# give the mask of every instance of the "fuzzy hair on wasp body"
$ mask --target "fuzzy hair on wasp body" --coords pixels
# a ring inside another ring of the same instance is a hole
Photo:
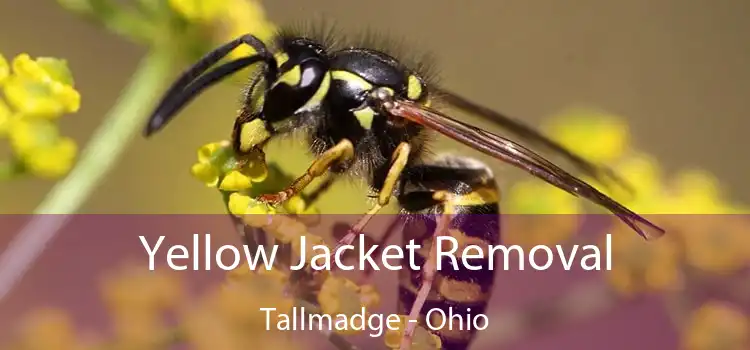
[[[281,192],[263,195],[260,200],[276,205],[303,191],[315,179],[330,172],[366,179],[378,201],[338,244],[350,244],[372,216],[376,214],[395,197],[404,213],[440,212],[454,215],[496,212],[499,195],[491,172],[482,164],[463,156],[431,157],[426,150],[430,134],[438,133],[523,170],[573,195],[585,198],[607,209],[646,239],[663,235],[663,230],[520,143],[473,126],[449,116],[436,106],[446,105],[495,123],[519,140],[566,158],[581,172],[597,180],[610,179],[625,185],[612,171],[587,161],[523,123],[475,103],[436,84],[428,66],[418,59],[414,63],[398,58],[381,41],[366,39],[352,45],[341,42],[332,30],[312,27],[303,30],[296,28],[281,30],[269,46],[249,33],[211,51],[189,68],[175,81],[153,113],[144,131],[147,137],[163,128],[183,107],[207,88],[246,67],[260,63],[260,69],[246,89],[242,106],[233,126],[232,141],[237,155],[260,152],[270,139],[299,132],[306,136],[309,149],[316,158],[306,172]],[[428,268],[434,265],[434,256],[427,254],[420,284],[405,292],[413,297],[403,296],[411,306],[410,318],[417,319],[423,305],[431,302],[430,291],[436,273]],[[254,54],[214,66],[241,44],[254,48]],[[444,341],[455,341],[456,348],[463,348],[469,340],[441,333]],[[411,322],[405,333],[404,348],[408,347],[413,327]],[[474,300],[482,305],[486,304],[486,293],[477,293]],[[465,283],[482,284],[490,280],[475,279]],[[484,240],[491,244],[496,238],[484,236]]]

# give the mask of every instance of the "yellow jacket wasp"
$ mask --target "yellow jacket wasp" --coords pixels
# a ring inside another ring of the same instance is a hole
[[[607,177],[620,181],[607,169],[591,164],[527,126],[430,83],[425,72],[405,64],[382,50],[365,45],[353,46],[338,46],[321,36],[284,30],[277,35],[273,48],[269,47],[252,35],[245,35],[223,45],[204,56],[175,81],[153,113],[145,129],[146,137],[159,131],[189,102],[207,88],[231,74],[256,63],[263,63],[260,72],[252,81],[245,93],[243,105],[235,122],[232,135],[233,148],[240,155],[261,151],[266,142],[275,137],[300,132],[307,136],[310,151],[317,157],[306,173],[298,178],[285,191],[261,196],[261,200],[277,204],[304,190],[315,178],[330,172],[366,178],[378,202],[339,244],[351,244],[368,220],[395,196],[405,214],[491,214],[496,216],[492,223],[499,227],[499,194],[492,174],[483,163],[463,156],[427,157],[424,149],[429,131],[434,131],[528,172],[535,176],[576,196],[583,197],[606,208],[646,239],[663,235],[663,230],[531,150],[511,140],[459,121],[430,106],[438,101],[495,122],[520,138],[564,156],[590,177],[601,180]],[[423,321],[425,304],[441,307],[450,306],[467,313],[471,304],[477,313],[486,306],[494,276],[489,272],[461,280],[458,273],[435,272],[434,246],[431,252],[422,257],[423,271],[406,271],[401,279],[400,298],[402,309],[411,310],[409,318]],[[438,332],[445,349],[462,349],[469,346],[474,332]],[[211,67],[240,45],[247,45],[255,49],[255,54],[224,63],[209,71]],[[498,229],[489,229],[475,237],[491,244],[498,244]],[[403,350],[408,348],[415,325],[410,321],[402,345]],[[431,233],[416,238],[424,242],[433,239]],[[460,228],[452,234],[470,235]],[[473,291],[454,296],[458,290]],[[435,230],[435,235],[446,234],[443,230]]]

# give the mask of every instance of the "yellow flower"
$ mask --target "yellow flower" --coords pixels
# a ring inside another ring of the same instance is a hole
[[[168,0],[169,4],[171,8],[186,19],[190,21],[206,23],[216,20],[220,16],[225,13],[226,5],[226,0]]]
[[[292,299],[284,295],[285,286],[272,276],[252,273],[247,278],[225,285],[218,291],[215,302],[219,312],[237,324],[264,325],[265,321],[264,313],[259,308],[277,308],[277,312],[282,313],[290,312],[294,304]]]
[[[165,320],[156,312],[152,310],[132,309],[126,309],[112,315],[113,320],[114,336],[123,348],[137,349],[135,348],[152,348],[160,343],[168,330]]]
[[[513,214],[575,214],[580,213],[580,204],[578,199],[566,192],[544,182],[535,179],[522,181],[513,185],[506,197],[506,213]]]
[[[269,44],[271,39],[276,32],[276,28],[266,17],[265,11],[259,1],[255,0],[210,0],[206,1],[196,0],[169,0],[169,5],[175,12],[188,21],[203,25],[215,26],[218,30],[214,34],[216,40],[222,43],[248,33],[255,35],[264,42]],[[241,45],[230,53],[229,58],[232,59],[246,56],[254,53],[252,49],[245,45]]]
[[[1,54],[0,55],[0,85],[2,85],[7,77],[10,75],[10,70],[9,65],[5,57]]]
[[[274,281],[276,284],[284,286],[288,283],[290,278],[289,271],[283,271],[275,268],[273,269],[260,269],[254,272],[258,275],[264,278],[268,278]]]
[[[71,138],[63,137],[54,145],[49,147],[42,147],[27,155],[24,160],[26,168],[33,174],[43,178],[58,178],[68,173],[74,164],[77,152],[77,145]]]
[[[218,185],[220,190],[231,192],[246,190],[252,187],[252,183],[261,182],[267,177],[267,171],[264,159],[261,154],[252,154],[245,156],[241,161],[235,158],[230,142],[226,141],[209,143],[202,146],[198,149],[197,154],[198,161],[191,166],[191,174],[209,187],[215,187]],[[222,179],[221,185],[217,182]]]
[[[286,213],[295,215],[295,219],[298,220],[308,226],[313,226],[319,224],[321,219],[319,211],[316,207],[308,207],[306,201],[299,195],[291,198],[283,203],[283,207]]]
[[[108,308],[116,313],[125,313],[137,310],[157,311],[170,309],[175,307],[184,300],[181,280],[174,274],[164,270],[149,271],[147,267],[139,265],[127,265],[107,276],[102,283],[102,293]]]
[[[647,154],[634,152],[629,155],[615,164],[613,171],[622,176],[633,189],[635,195],[626,193],[621,187],[613,185],[611,188],[601,189],[604,193],[610,194],[612,197],[628,207],[632,210],[641,214],[654,214],[663,213],[665,208],[665,195],[664,190],[665,186],[662,179],[663,175],[658,163],[656,159]]]
[[[625,178],[634,189],[634,196],[626,195],[622,192],[614,192],[605,188],[604,192],[610,194],[620,202],[639,214],[731,214],[732,210],[721,196],[721,191],[717,180],[713,175],[701,170],[688,170],[679,172],[675,177],[665,179],[657,162],[653,157],[640,153],[633,153],[617,163],[613,170]]]
[[[251,271],[244,267],[229,273],[229,282],[212,291],[197,304],[190,307],[184,320],[184,328],[187,332],[186,339],[191,348],[208,350],[215,349],[239,350],[247,348],[247,343],[265,349],[296,349],[295,344],[281,332],[274,330],[266,331],[265,324],[266,314],[259,308],[277,308],[276,312],[288,314],[293,306],[293,299],[285,296],[286,278],[284,272],[276,270],[264,271],[266,270]],[[274,315],[270,321],[275,324]]]
[[[193,164],[191,167],[191,174],[209,187],[216,187],[218,183],[218,179],[222,176],[222,168],[228,157],[228,151],[231,145],[227,142],[213,142],[203,145],[198,149],[197,154],[198,162]]]
[[[277,208],[266,203],[258,200],[249,195],[253,183],[262,182],[268,177],[269,172],[262,152],[243,155],[241,159],[236,158],[229,142],[224,141],[207,144],[198,149],[198,162],[191,167],[191,173],[197,178],[208,186],[215,187],[220,180],[219,189],[230,193],[227,200],[227,208],[231,214],[241,218],[246,225],[267,229],[278,240],[283,243],[289,243],[306,233],[305,224],[291,217],[281,216],[277,219],[271,220],[270,215],[277,213]],[[315,212],[313,208],[307,208],[305,201],[300,196],[295,196],[284,203],[284,208],[291,214],[310,214]]]
[[[265,11],[259,1],[255,0],[226,0],[226,8],[219,35],[222,41],[235,38],[248,33],[251,33],[268,45],[278,29],[266,18]],[[238,58],[253,54],[254,52],[250,47],[243,45],[229,53],[230,59]]]
[[[253,201],[253,199],[248,196],[237,193],[233,193],[229,195],[228,208],[231,214],[238,216],[244,215],[247,211]]]
[[[411,349],[416,350],[437,350],[442,348],[442,341],[438,336],[430,332],[422,326],[418,325],[415,330],[412,340]],[[398,325],[396,326],[397,330],[387,329],[384,336],[385,345],[390,349],[400,349],[400,345],[403,337],[404,331],[408,322],[408,316],[400,315]]]
[[[105,277],[102,286],[103,298],[113,320],[115,338],[127,348],[150,348],[162,340],[168,328],[163,316],[164,311],[174,311],[186,298],[181,282],[170,270],[165,269],[150,271],[146,266],[136,265],[127,265]]]
[[[607,272],[607,279],[614,289],[623,295],[631,295],[642,292],[676,290],[682,287],[682,276],[680,268],[681,258],[679,248],[672,236],[664,236],[658,240],[647,242],[624,226],[618,226],[618,229],[611,233],[612,245],[612,265],[611,270]]]
[[[381,297],[375,286],[371,285],[361,285],[359,288],[360,299],[363,305],[368,309],[373,309],[379,306],[381,301]]]
[[[226,191],[239,191],[247,189],[251,187],[251,179],[247,176],[236,170],[233,170],[226,174],[219,185],[219,189]]]
[[[278,215],[273,217],[273,220],[264,227],[268,229],[275,239],[282,243],[286,244],[291,243],[295,253],[299,254],[301,251],[299,245],[301,236],[305,235],[308,242],[314,242],[317,244],[324,244],[322,238],[307,232],[307,228],[303,222],[289,215]],[[258,218],[252,219],[259,221],[263,219],[258,215],[254,215]],[[308,252],[307,257],[311,257],[309,250]],[[246,215],[245,223],[249,219]],[[310,250],[311,246],[308,244],[307,246]]]
[[[26,118],[13,121],[9,131],[9,137],[12,149],[30,171],[36,175],[49,178],[59,177],[67,173],[72,166],[77,152],[77,146],[72,139],[60,136],[57,127],[49,121],[41,119],[34,120]]]
[[[283,203],[284,208],[288,213],[295,214],[299,214],[305,212],[306,208],[306,204],[304,200],[299,196],[295,196]]]
[[[629,180],[635,191],[635,197],[624,199],[617,198],[625,205],[640,214],[661,214],[651,220],[667,230],[669,246],[678,245],[683,249],[687,263],[706,272],[722,273],[735,271],[745,265],[750,258],[750,240],[744,229],[747,225],[740,216],[722,215],[736,213],[740,208],[728,205],[722,195],[720,185],[713,175],[701,170],[685,170],[670,179],[664,180],[657,163],[652,157],[642,154],[635,154],[620,161],[615,170]],[[614,283],[631,288],[634,281],[628,282],[632,275],[615,273],[611,274]],[[649,243],[653,250],[672,256],[676,254],[676,248],[662,250],[660,242]],[[671,271],[674,261],[670,258],[666,271],[654,270],[651,274]],[[635,243],[631,248],[634,255],[644,243]],[[669,272],[661,283],[678,278]]]
[[[72,86],[74,82],[66,60],[46,57],[40,57],[34,60],[26,53],[21,53],[12,61],[13,70],[16,75],[29,78],[43,82],[50,83],[57,83]]]
[[[750,321],[746,315],[736,308],[726,303],[715,301],[710,301],[694,311],[683,335],[683,341],[685,349],[690,350],[746,350],[750,345]]]
[[[323,312],[329,314],[344,313],[353,314],[361,311],[362,306],[359,295],[359,287],[352,281],[342,277],[336,276],[330,276],[324,283],[318,296],[319,303]]]
[[[12,64],[14,74],[7,78],[4,84],[4,92],[8,101],[19,113],[30,116],[50,118],[56,118],[63,114],[77,112],[80,107],[80,94],[74,89],[72,77],[65,61],[44,57],[33,60],[26,54],[21,54],[15,58]]]
[[[192,165],[191,169],[191,173],[195,178],[204,183],[209,187],[216,187],[219,177],[219,170],[215,167],[208,163],[199,162]]]
[[[285,215],[280,218],[289,218],[283,220],[281,224],[273,228],[274,237],[280,237],[283,239],[289,239],[294,253],[299,257],[304,253],[307,259],[306,263],[310,263],[312,258],[318,254],[317,250],[312,248],[315,246],[322,245],[326,245],[325,240],[320,236],[308,233],[305,226],[301,222],[297,221]],[[301,238],[303,235],[305,239],[305,252],[302,251],[301,242]]]
[[[529,247],[541,244],[555,244],[566,240],[574,234],[579,225],[577,214],[582,210],[579,199],[560,189],[538,180],[528,180],[514,184],[508,192],[503,210],[505,214],[512,214],[505,218],[503,235],[509,244],[516,244]]]
[[[5,98],[0,98],[0,136],[7,137],[13,152],[11,163],[18,165],[18,174],[26,173],[45,178],[58,178],[69,172],[73,165],[78,151],[76,143],[70,138],[60,136],[58,126],[52,122],[65,113],[76,112],[80,106],[80,95],[73,87],[73,80],[65,60],[43,57],[35,59],[24,53],[15,57],[10,67],[4,57],[0,56],[0,83]]]
[[[238,267],[227,272],[227,280],[231,282],[239,282],[246,279],[251,277],[250,275],[253,273],[248,266],[238,266]]]
[[[544,128],[555,139],[563,145],[573,150],[588,160],[599,163],[609,163],[622,156],[629,146],[630,136],[627,123],[620,117],[604,112],[586,109],[571,109],[553,117]]]
[[[228,148],[231,144],[227,141],[223,141],[221,142],[214,142],[206,144],[200,147],[197,152],[197,157],[199,162],[211,162],[213,157],[219,154],[218,152],[222,149]]]
[[[718,273],[732,273],[747,266],[750,261],[750,235],[747,228],[750,224],[746,217],[737,215],[680,215],[673,220],[672,226],[676,228],[671,231],[681,239],[684,245],[687,263],[694,267],[707,272]]]
[[[215,312],[212,305],[203,305],[209,303],[205,302],[192,308],[185,313],[183,321],[183,327],[185,330],[185,342],[188,348],[199,350],[225,349],[228,350],[239,350],[247,346],[245,337],[234,329],[230,323]],[[258,345],[257,338],[253,344]]]
[[[74,349],[78,344],[76,333],[71,317],[63,311],[58,309],[40,309],[34,311],[29,315],[24,320],[20,339],[24,349]]]
[[[318,295],[318,299],[322,312],[326,314],[333,315],[343,314],[344,315],[353,315],[362,311],[366,307],[362,301],[359,288],[353,281],[337,276],[330,276],[323,284]],[[344,334],[353,334],[359,332],[347,326],[348,330],[339,330],[338,332]]]
[[[687,263],[704,271],[717,273],[732,272],[746,264],[750,255],[750,242],[744,229],[743,217],[727,215],[737,211],[722,198],[720,186],[714,176],[701,170],[689,170],[680,172],[677,176],[663,184],[658,180],[657,167],[653,161],[646,161],[644,157],[630,159],[631,171],[622,174],[634,174],[637,196],[634,200],[623,202],[636,212],[643,214],[671,214],[655,216],[654,221],[667,229],[674,239],[678,239],[685,250]]]
[[[670,213],[677,214],[729,214],[730,210],[721,196],[721,191],[717,180],[713,175],[701,170],[688,170],[679,173],[677,177],[672,181],[670,187],[672,195]]]
[[[23,119],[14,122],[10,126],[10,130],[9,141],[15,153],[24,156],[38,148],[52,145],[56,143],[60,136],[57,127],[51,122],[44,120]]]
[[[0,137],[5,136],[7,132],[14,117],[13,113],[4,100],[0,99]]]

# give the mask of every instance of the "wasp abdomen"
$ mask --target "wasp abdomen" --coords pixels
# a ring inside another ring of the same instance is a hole
[[[500,239],[499,192],[490,170],[480,163],[468,158],[448,156],[440,158],[428,164],[416,166],[408,171],[403,178],[399,200],[405,215],[404,244],[412,240],[421,247],[413,258],[418,270],[402,269],[400,274],[399,303],[400,312],[409,312],[415,302],[418,291],[423,282],[423,271],[433,245],[439,242],[441,251],[446,254],[439,259],[437,272],[427,299],[420,311],[419,322],[442,338],[444,349],[467,349],[477,330],[486,327],[485,312],[495,280],[494,272],[489,269],[489,246],[498,244]],[[446,237],[436,240],[435,231],[440,216],[449,206],[454,214]],[[450,203],[434,200],[432,194],[438,192],[450,192]],[[474,248],[465,250],[469,245]]]

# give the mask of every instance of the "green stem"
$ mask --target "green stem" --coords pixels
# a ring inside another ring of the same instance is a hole
[[[68,176],[56,184],[33,214],[72,214],[76,212],[104,178],[112,169],[130,141],[141,129],[148,114],[171,72],[171,56],[166,52],[156,50],[148,54],[142,61],[129,84],[82,152],[77,163]],[[32,219],[17,235],[0,257],[0,300],[4,297],[30,266],[67,220],[68,215],[35,215]]]
[[[101,179],[107,175],[135,134],[139,133],[146,119],[171,71],[170,67],[171,63],[170,56],[164,53],[152,52],[142,61],[129,85],[92,138],[86,148],[81,154],[80,160],[70,174],[51,191],[44,202],[36,209],[35,214],[63,214],[75,212],[98,184]]]

